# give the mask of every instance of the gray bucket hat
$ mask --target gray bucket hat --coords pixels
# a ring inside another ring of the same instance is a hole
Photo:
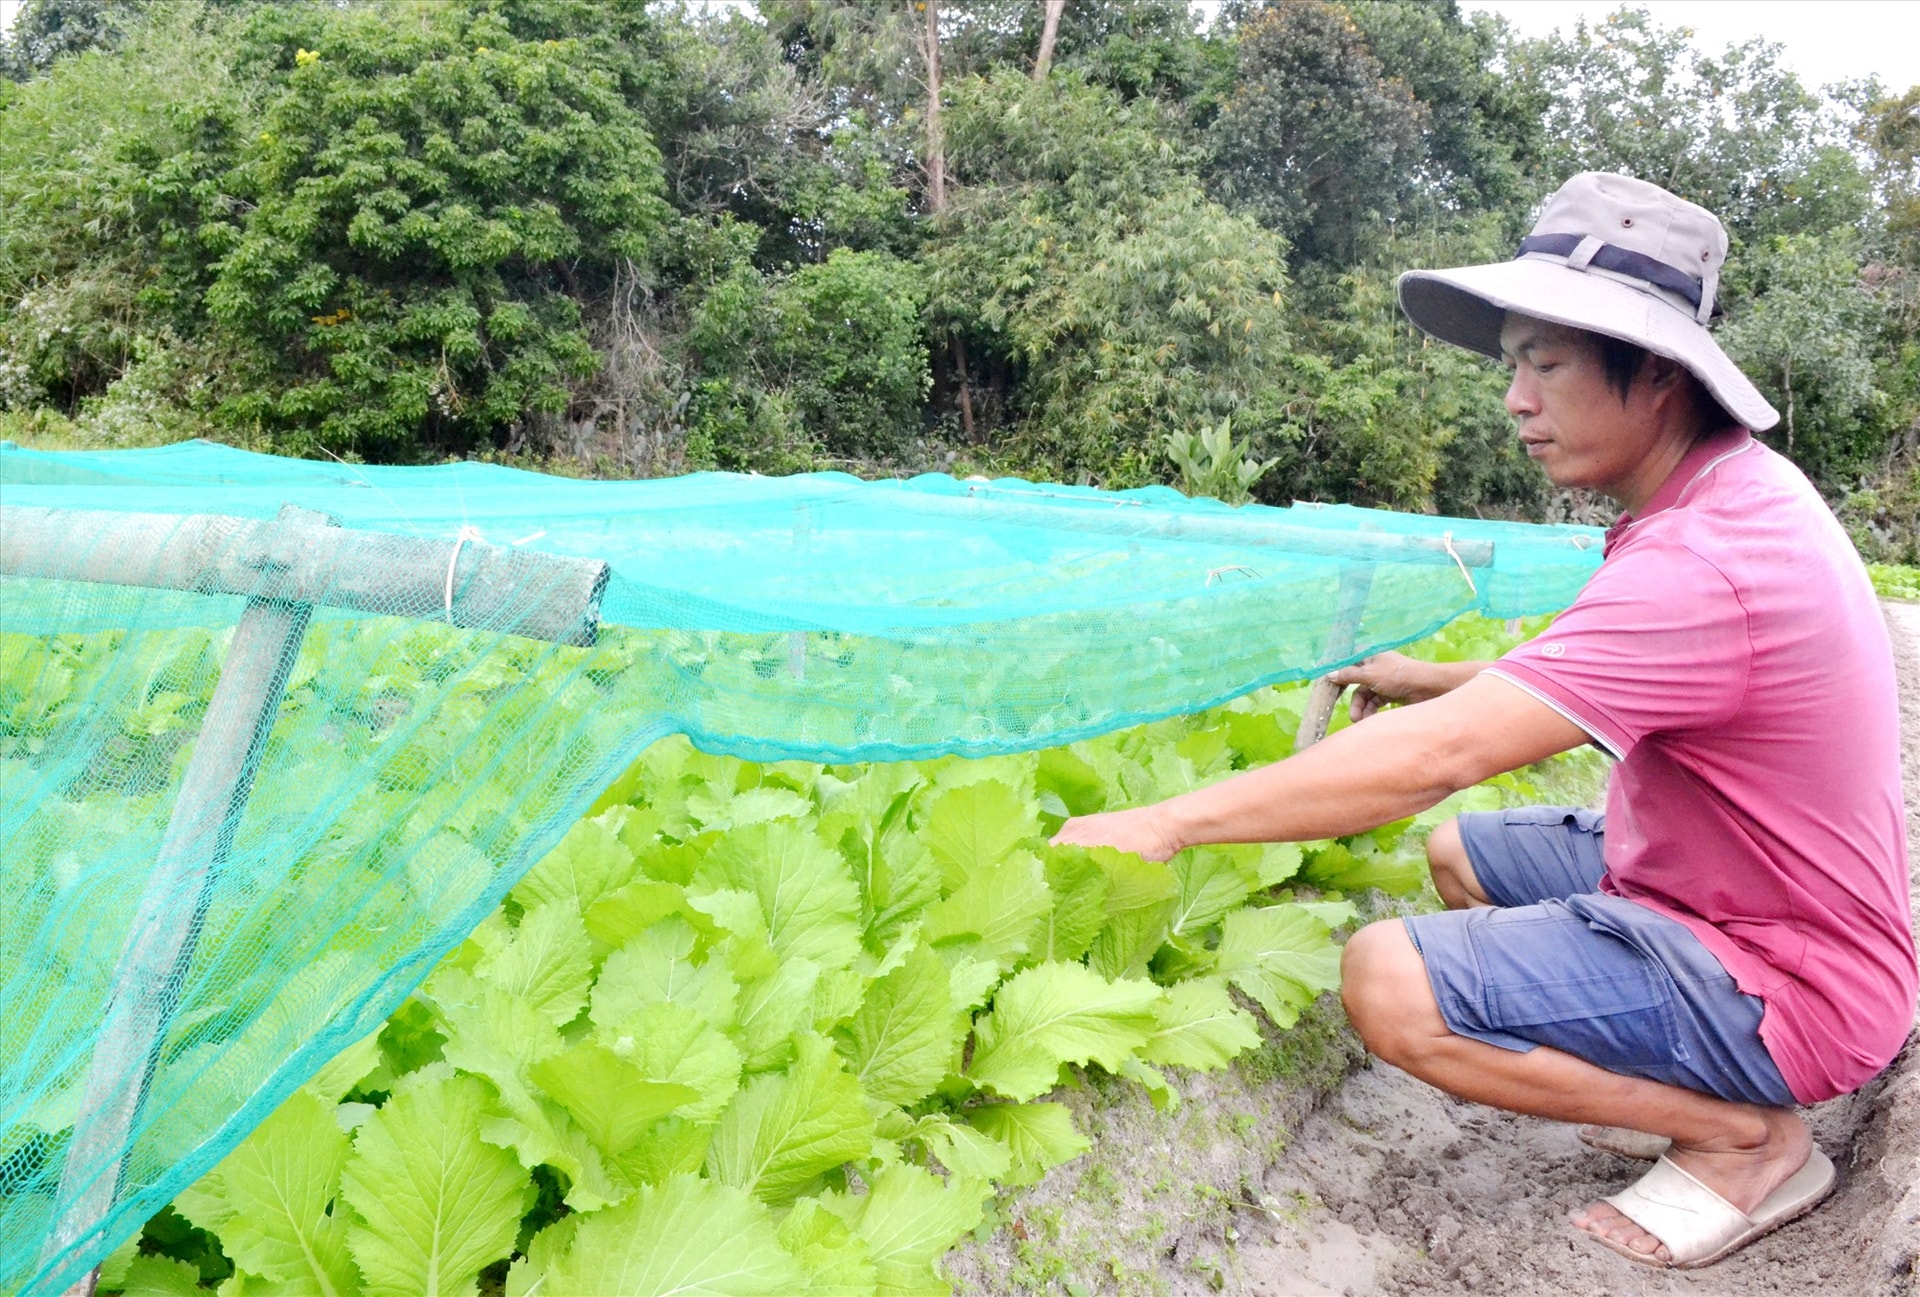
[[[1401,307],[1416,326],[1439,339],[1497,359],[1504,315],[1509,311],[1625,340],[1680,363],[1699,379],[1730,415],[1752,430],[1765,430],[1779,421],[1778,413],[1720,348],[1707,329],[1729,240],[1715,215],[1650,183],[1619,174],[1587,172],[1570,177],[1547,201],[1539,219],[1513,261],[1455,269],[1409,271],[1396,281]]]

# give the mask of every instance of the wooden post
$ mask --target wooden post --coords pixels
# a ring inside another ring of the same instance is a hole
[[[211,515],[149,515],[0,506],[7,542],[0,568],[7,575],[247,596],[150,877],[122,948],[56,1198],[43,1267],[74,1247],[102,1243],[123,1185],[130,1134],[137,1125],[195,949],[211,890],[232,844],[314,606],[323,604],[381,614],[429,618],[581,646],[593,644],[609,570],[604,563],[484,545],[349,531],[328,516],[287,504],[273,523]],[[68,1287],[67,1294],[92,1297],[98,1268]]]
[[[1327,644],[1326,658],[1336,660],[1350,655],[1357,642],[1375,571],[1375,563],[1368,561],[1350,562],[1342,572],[1336,609]],[[1313,680],[1295,741],[1295,750],[1300,751],[1324,738],[1343,689],[1324,676]]]

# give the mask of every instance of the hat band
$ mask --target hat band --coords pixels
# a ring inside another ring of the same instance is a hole
[[[1644,281],[1651,286],[1676,294],[1698,311],[1702,303],[1703,287],[1700,281],[1664,262],[1637,252],[1606,243],[1598,243],[1596,250],[1577,269],[1591,266]],[[1571,258],[1588,237],[1571,233],[1553,233],[1528,236],[1521,243],[1515,259],[1535,253]]]

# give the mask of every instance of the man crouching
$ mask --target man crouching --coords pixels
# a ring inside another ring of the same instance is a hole
[[[1835,1170],[1793,1108],[1856,1090],[1894,1058],[1912,1025],[1919,975],[1910,923],[1892,650],[1867,576],[1844,533],[1800,471],[1750,436],[1778,416],[1707,332],[1728,239],[1712,213],[1631,177],[1586,172],[1557,191],[1513,262],[1402,275],[1400,305],[1430,335],[1503,360],[1513,373],[1506,401],[1526,450],[1556,485],[1595,488],[1623,506],[1598,573],[1548,631],[1493,663],[1431,664],[1383,653],[1332,676],[1357,687],[1354,726],[1290,759],[1152,806],[1068,820],[1056,842],[1112,845],[1157,860],[1202,843],[1316,839],[1357,833],[1429,807],[1456,790],[1591,741],[1616,757],[1605,814],[1555,807],[1461,816],[1434,832],[1427,849],[1446,912],[1372,924],[1352,936],[1343,958],[1345,1008],[1370,1052],[1454,1095],[1508,1110],[1578,1123],[1590,1144],[1657,1162],[1639,1182],[1574,1216],[1576,1228],[1637,1262],[1705,1266],[1814,1207],[1831,1191]]]

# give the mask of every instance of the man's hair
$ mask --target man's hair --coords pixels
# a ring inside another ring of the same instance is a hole
[[[1633,384],[1651,354],[1649,350],[1637,344],[1607,335],[1587,331],[1597,349],[1606,381],[1616,391],[1624,405],[1628,398]],[[1738,422],[1718,401],[1696,376],[1687,371],[1693,390],[1696,410],[1703,426],[1709,429],[1725,427]]]

